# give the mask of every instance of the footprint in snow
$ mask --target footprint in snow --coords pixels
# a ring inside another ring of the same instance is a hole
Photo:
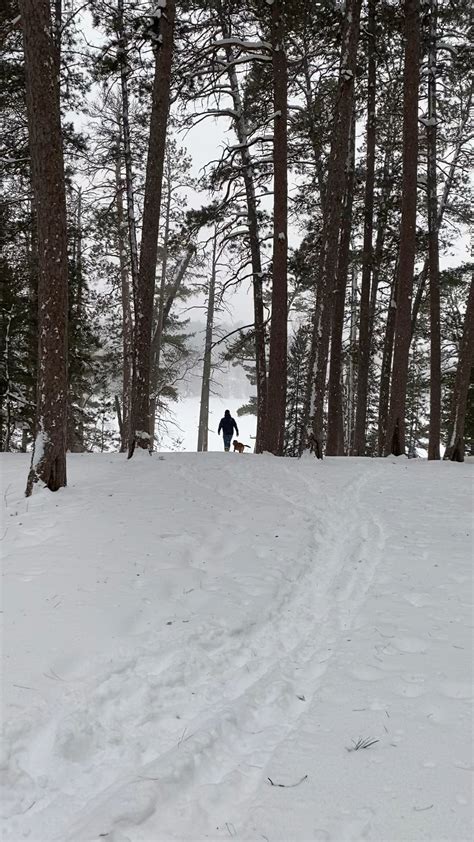
[[[445,696],[452,699],[467,700],[472,699],[474,694],[474,689],[471,683],[467,682],[461,682],[449,681],[447,682],[442,682],[440,686],[440,692]]]
[[[411,654],[421,654],[426,652],[429,647],[429,643],[423,639],[415,637],[395,637],[392,642],[392,645],[397,648],[401,652]]]

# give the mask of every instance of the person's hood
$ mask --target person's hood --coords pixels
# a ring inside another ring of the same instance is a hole
[[[231,417],[230,411],[227,409],[226,411],[225,409],[225,413],[224,417],[229,418]]]

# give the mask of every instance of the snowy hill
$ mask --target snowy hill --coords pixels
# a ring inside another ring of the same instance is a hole
[[[436,464],[412,460],[304,459],[300,461],[261,456],[212,453],[139,456],[130,462],[115,454],[69,456],[69,487],[53,495],[42,490],[25,500],[26,456],[2,454],[2,550],[5,586],[3,699],[5,721],[2,840],[144,842],[219,840],[378,840],[449,840],[455,842],[472,838],[472,811],[470,802],[472,670],[470,585],[472,572],[472,465]]]

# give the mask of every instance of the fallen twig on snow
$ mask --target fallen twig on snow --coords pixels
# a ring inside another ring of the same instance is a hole
[[[357,741],[352,740],[353,746],[351,747],[346,747],[347,752],[357,751],[361,749],[366,749],[370,747],[379,741],[379,739],[365,738],[360,737]]]
[[[269,777],[267,778],[271,786],[285,788],[293,788],[299,786],[304,780],[308,778],[308,774],[305,774],[300,780],[295,783],[291,784],[276,783]]]

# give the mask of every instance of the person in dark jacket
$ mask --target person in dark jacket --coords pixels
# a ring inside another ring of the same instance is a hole
[[[232,417],[229,410],[226,410],[223,418],[221,419],[218,430],[219,435],[222,429],[224,444],[224,449],[227,453],[230,449],[230,446],[234,430],[235,430],[236,436],[240,435],[236,422]]]

